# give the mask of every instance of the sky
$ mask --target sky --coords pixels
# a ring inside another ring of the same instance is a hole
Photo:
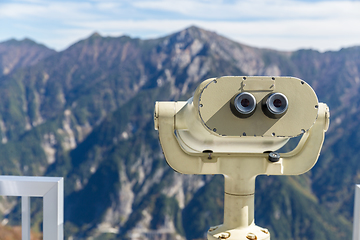
[[[0,0],[0,42],[13,38],[20,40],[24,38],[29,38],[58,51],[64,50],[72,44],[96,32],[104,36],[118,36],[125,35],[145,39],[161,37],[181,30],[193,25],[212,31],[238,42],[252,46],[287,51],[308,48],[323,51],[331,50],[336,51],[344,47],[360,45],[360,1],[346,0],[203,0],[103,0]]]

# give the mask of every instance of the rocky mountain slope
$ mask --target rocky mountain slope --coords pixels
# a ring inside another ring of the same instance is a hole
[[[0,146],[0,174],[63,176],[65,180],[65,236],[70,239],[85,239],[91,235],[94,239],[117,239],[132,238],[156,239],[163,238],[190,239],[205,238],[205,233],[209,227],[222,222],[223,193],[223,180],[221,176],[201,176],[183,175],[176,173],[166,165],[157,138],[157,133],[153,128],[153,103],[158,100],[187,100],[197,85],[206,78],[227,75],[288,75],[302,78],[313,86],[320,100],[330,105],[332,121],[319,162],[309,174],[293,177],[258,177],[256,189],[256,221],[258,225],[269,228],[274,239],[349,239],[351,235],[354,184],[359,182],[358,139],[360,99],[357,94],[359,90],[360,48],[356,47],[333,52],[320,53],[312,50],[302,50],[294,52],[282,52],[245,46],[213,33],[194,27],[162,38],[149,40],[134,39],[124,36],[116,38],[105,37],[95,34],[58,53],[48,50],[31,53],[39,58],[16,63],[7,74],[0,75],[0,126],[2,142]],[[0,202],[3,218],[8,218],[12,224],[18,224],[19,205],[15,199],[2,198]],[[35,230],[41,228],[41,200],[35,199],[32,205]],[[17,51],[28,57],[22,48],[28,49],[20,44]],[[10,62],[2,60],[0,66],[3,70]]]
[[[9,74],[15,69],[29,66],[34,65],[43,59],[55,53],[55,51],[47,48],[44,45],[38,44],[33,41],[29,39],[24,39],[20,41],[12,39],[7,41],[0,43],[0,76]]]

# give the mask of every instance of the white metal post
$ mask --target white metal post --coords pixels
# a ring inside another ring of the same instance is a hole
[[[59,184],[50,189],[44,196],[43,205],[43,236],[44,240],[47,239],[63,239],[63,183],[63,179],[59,180]]]
[[[21,199],[21,211],[22,229],[22,240],[30,240],[30,201],[30,197],[26,196],[22,196]]]
[[[356,185],[355,188],[355,193],[354,210],[354,215],[353,232],[353,240],[360,240],[360,185]]]

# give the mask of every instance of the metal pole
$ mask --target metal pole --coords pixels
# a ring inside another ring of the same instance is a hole
[[[64,239],[63,232],[63,211],[64,205],[63,196],[64,192],[63,185],[63,179],[60,179],[57,185],[52,188],[44,195],[43,200],[43,240],[49,240],[56,239],[60,240]]]
[[[353,240],[360,240],[360,185],[356,185],[355,188],[355,193],[354,210],[354,215],[353,232]]]
[[[21,211],[22,229],[22,240],[30,240],[30,197],[26,196],[22,196],[21,199]]]
[[[244,228],[248,227],[254,223],[254,200],[255,182],[255,178],[253,177],[247,181],[243,180],[232,181],[227,177],[225,177],[225,184],[224,207],[224,221],[223,225],[227,226],[229,229]],[[240,185],[241,184],[248,185],[253,190],[250,192],[227,192],[225,191],[233,189],[231,185],[235,182]]]

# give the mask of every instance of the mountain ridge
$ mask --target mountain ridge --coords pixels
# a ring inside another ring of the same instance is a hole
[[[30,66],[35,64],[45,58],[56,52],[48,48],[45,45],[39,44],[32,40],[27,38],[24,39],[19,41],[20,40],[11,39],[0,43],[0,77],[4,75],[10,74],[13,70],[17,68]]]

